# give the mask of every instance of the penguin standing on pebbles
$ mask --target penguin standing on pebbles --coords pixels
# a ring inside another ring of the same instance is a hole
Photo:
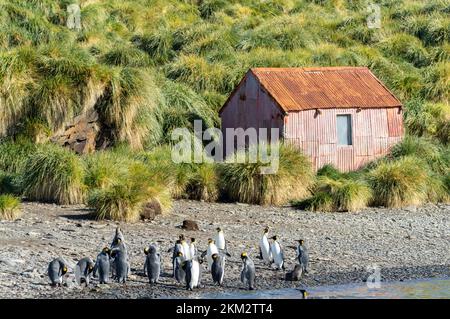
[[[154,284],[158,283],[161,271],[161,257],[157,250],[157,249],[154,245],[150,245],[150,247],[144,249],[144,252],[146,256],[146,258],[144,266],[144,273],[148,276],[150,284]]]
[[[297,247],[297,255],[298,261],[301,266],[304,273],[308,273],[308,271],[307,269],[309,265],[309,256],[307,248],[304,245],[304,241],[305,240],[302,239],[298,240],[298,244],[299,243]]]
[[[95,264],[90,257],[86,257],[79,260],[75,268],[75,278],[78,285],[80,285],[84,283],[86,287],[88,286],[90,281],[90,277],[94,269]]]
[[[49,263],[48,270],[48,275],[52,286],[54,287],[58,286],[61,287],[62,283],[63,276],[67,273],[68,269],[68,268],[65,262],[62,258],[56,258]]]
[[[283,270],[285,269],[284,264],[284,253],[282,248],[279,242],[278,241],[277,236],[274,236],[271,238],[273,241],[270,247],[271,247],[271,252],[273,257],[273,261],[275,264],[278,270]]]
[[[182,266],[185,261],[184,257],[182,252],[180,251],[175,259],[174,264],[174,270],[175,278],[179,284],[185,281],[185,272]]]
[[[183,263],[182,267],[185,272],[186,289],[190,291],[200,286],[201,269],[200,265],[201,263],[198,257],[187,261]]]
[[[183,248],[181,242],[181,240],[177,240],[175,243],[174,247],[170,248],[168,251],[168,252],[172,252],[172,259],[173,273],[173,277],[175,278],[176,260],[176,259],[179,255],[180,251],[182,256],[183,254]]]
[[[101,253],[97,256],[95,265],[94,268],[93,275],[95,278],[98,271],[99,279],[99,283],[102,284],[106,284],[109,282],[110,270],[111,266],[110,259],[110,250],[108,247],[104,247]]]
[[[267,226],[264,230],[263,235],[261,239],[259,244],[260,250],[260,258],[263,259],[264,262],[270,265],[272,262],[272,257],[270,245],[268,239],[268,235],[269,229]]]
[[[222,286],[224,277],[225,267],[225,258],[218,254],[216,253],[212,255],[213,262],[211,267],[211,271],[213,282],[219,284],[217,285]]]
[[[247,254],[248,253],[244,252],[241,254],[241,258],[243,262],[243,267],[241,273],[241,281],[243,284],[247,284],[249,290],[254,290],[255,272],[255,267],[254,263]]]
[[[127,278],[130,271],[130,265],[128,259],[128,255],[126,250],[123,246],[119,246],[112,249],[111,252],[111,257],[114,258],[115,279],[120,283],[126,283]]]

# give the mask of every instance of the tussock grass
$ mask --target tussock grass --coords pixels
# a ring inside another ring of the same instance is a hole
[[[8,195],[0,195],[0,219],[5,220],[14,220],[18,218],[19,218],[22,213],[20,209],[20,201],[17,197],[10,195],[6,194]]]
[[[0,170],[7,172],[16,174],[20,174],[23,172],[24,166],[27,160],[36,150],[36,145],[26,140],[12,141],[14,140],[6,140],[0,143]]]
[[[219,196],[218,185],[218,178],[215,165],[213,164],[205,163],[196,166],[194,171],[190,177],[188,182],[186,186],[186,192],[189,198],[192,199],[205,201],[212,202],[217,200]]]
[[[382,162],[376,167],[369,172],[367,177],[373,191],[373,198],[374,204],[387,207],[399,207],[413,205],[420,205],[426,200],[428,191],[427,186],[429,179],[427,170],[427,166],[424,162],[417,158],[412,156],[407,156],[394,161],[386,161]]]
[[[370,187],[365,181],[357,179],[343,177],[338,175],[330,169],[326,169],[331,177],[324,175],[319,176],[312,190],[313,195],[309,198],[298,203],[297,206],[307,210],[328,212],[326,211],[342,211],[355,212],[367,207],[372,199],[372,192]]]
[[[39,147],[29,158],[24,166],[23,177],[24,193],[27,199],[46,202],[53,202],[59,204],[75,204],[82,203],[84,199],[84,187],[83,182],[85,170],[83,162],[75,153],[55,145],[47,144]]]
[[[167,195],[168,193],[165,185],[158,183],[159,179],[154,179],[154,174],[142,163],[137,162],[130,165],[125,173],[119,177],[119,179],[106,188],[93,190],[88,197],[88,205],[93,208],[97,219],[109,219],[118,221],[133,222],[138,221],[144,205],[155,200],[159,202],[165,212],[170,208],[171,202]]]
[[[263,174],[261,170],[269,165],[262,163],[260,159],[255,163],[251,163],[248,159],[248,152],[237,152],[236,157],[241,159],[242,163],[225,162],[219,166],[221,187],[225,197],[230,200],[248,203],[266,205],[280,205],[288,203],[291,200],[303,198],[308,194],[308,188],[312,182],[313,176],[310,162],[307,157],[291,145],[280,144],[279,153],[279,166],[277,171],[273,174]],[[250,152],[258,152],[257,147],[251,145]]]

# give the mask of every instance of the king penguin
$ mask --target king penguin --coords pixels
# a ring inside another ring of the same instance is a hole
[[[180,251],[175,259],[174,264],[174,276],[178,283],[181,283],[185,281],[185,272],[183,269],[183,265],[186,260],[185,260],[182,252]]]
[[[241,254],[241,258],[243,262],[243,267],[241,273],[241,281],[244,285],[247,284],[249,290],[254,290],[255,272],[255,267],[254,263],[245,251]]]
[[[218,254],[216,253],[212,255],[213,262],[211,267],[211,271],[213,282],[219,284],[217,285],[222,286],[224,277],[225,269],[225,258]]]
[[[66,264],[62,258],[56,258],[49,263],[48,270],[48,274],[51,284],[53,287],[58,286],[60,287],[62,285],[63,277],[67,272],[68,268]]]
[[[299,264],[302,266],[302,269],[304,273],[308,273],[309,260],[309,256],[308,251],[304,244],[304,240],[303,239],[299,239],[301,240],[298,240],[297,252],[297,256]]]
[[[216,228],[217,233],[215,239],[215,243],[218,249],[222,250],[226,250],[226,243],[223,230],[219,227]]]
[[[94,269],[95,264],[94,263],[91,258],[87,257],[86,257],[79,260],[75,268],[75,276],[77,284],[80,285],[84,282],[86,287],[88,286],[90,281],[90,277]]]
[[[261,239],[259,244],[260,250],[260,259],[261,257],[266,264],[271,265],[272,261],[272,255],[270,245],[268,239],[268,235],[269,229],[267,226],[264,230],[263,235]]]
[[[284,264],[284,253],[282,248],[277,239],[277,236],[274,236],[271,238],[273,241],[271,245],[271,252],[273,257],[273,261],[277,267],[278,270],[285,269]]]
[[[146,256],[146,258],[144,266],[144,273],[148,276],[149,282],[150,284],[154,284],[158,283],[161,271],[161,256],[158,252],[156,246],[152,245],[149,246],[151,247],[143,249]]]
[[[197,256],[188,261],[184,262],[182,267],[185,272],[186,288],[186,289],[191,291],[195,288],[199,287],[200,285],[201,271],[200,262]]]
[[[97,255],[96,261],[93,273],[94,278],[95,277],[98,271],[99,279],[99,283],[102,284],[106,284],[109,282],[110,270],[111,266],[110,259],[110,250],[108,247],[104,247],[101,253]]]

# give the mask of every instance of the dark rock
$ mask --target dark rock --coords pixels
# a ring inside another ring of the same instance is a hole
[[[182,228],[189,231],[197,231],[199,230],[199,226],[198,225],[195,221],[189,220],[184,220],[183,223],[184,224],[180,227]]]

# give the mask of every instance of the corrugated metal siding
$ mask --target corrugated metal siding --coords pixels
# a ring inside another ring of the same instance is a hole
[[[345,108],[379,108],[396,107],[401,106],[401,102],[365,67],[331,67],[327,68],[255,68],[251,69],[251,73],[255,75],[263,87],[267,89],[269,94],[274,98],[285,111],[294,111],[314,109]]]
[[[246,129],[252,127],[258,130],[260,128],[279,128],[281,135],[284,129],[284,119],[280,108],[273,99],[262,90],[259,83],[253,75],[247,74],[246,78],[240,83],[239,87],[235,90],[235,94],[228,100],[227,106],[221,113],[222,131],[224,138],[224,154],[226,155],[226,129],[229,128],[235,129],[240,128]],[[268,133],[270,137],[270,129]]]
[[[395,112],[388,116],[387,113],[389,109],[330,109],[328,110],[321,110],[321,114],[315,116],[316,111],[312,110],[296,112],[290,112],[286,122],[286,140],[300,147],[306,155],[310,157],[316,170],[326,164],[331,164],[343,171],[348,171],[355,170],[363,166],[369,162],[381,156],[386,155],[392,146],[401,140],[401,136],[391,136],[388,121],[402,127],[402,118],[401,113]],[[343,146],[337,145],[337,141],[336,116],[339,114],[350,114],[352,117],[352,134],[353,146]],[[391,131],[395,133],[399,131]]]

